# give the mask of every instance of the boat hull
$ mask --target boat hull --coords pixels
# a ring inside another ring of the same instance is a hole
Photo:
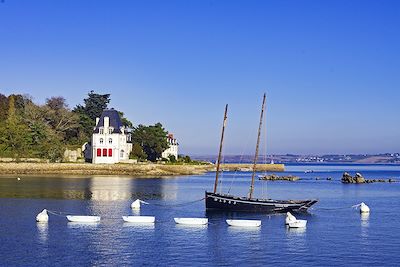
[[[205,192],[205,200],[206,210],[234,211],[239,212],[269,213],[275,213],[294,212],[305,211],[314,204],[319,200],[314,199],[308,200],[283,200],[261,199],[251,199],[243,197],[238,197],[230,195],[221,194],[208,192]]]

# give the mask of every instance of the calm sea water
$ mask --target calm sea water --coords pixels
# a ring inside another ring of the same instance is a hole
[[[400,166],[348,166],[330,165],[326,166],[287,166],[287,174],[299,175],[303,180],[295,182],[272,182],[256,181],[257,195],[281,199],[319,198],[319,203],[307,214],[300,214],[296,217],[309,220],[307,228],[302,230],[287,229],[284,224],[285,215],[266,215],[231,213],[206,213],[203,198],[205,189],[212,190],[214,173],[204,175],[163,179],[132,179],[128,177],[111,177],[101,176],[82,178],[73,178],[22,176],[20,182],[14,177],[0,176],[0,266],[222,266],[259,266],[264,265],[287,266],[400,266],[400,226],[398,213],[400,205],[400,183],[381,183],[358,185],[344,185],[339,182],[343,171],[360,172],[367,178],[392,178],[400,180]],[[51,215],[48,224],[35,223],[35,217],[43,208],[75,214],[98,215],[103,217],[99,224],[82,224],[68,223],[65,217]],[[250,174],[241,172],[235,173],[224,173],[220,187],[223,191],[243,195],[247,193]],[[129,205],[136,197],[148,201],[137,214],[156,216],[156,223],[152,225],[135,225],[122,222],[121,215],[134,214]],[[262,227],[255,229],[244,229],[226,226],[226,218],[262,219]],[[210,222],[207,226],[189,227],[174,224],[173,217],[201,217],[207,216]],[[362,217],[352,206],[363,201],[371,207],[370,216]],[[332,181],[323,180],[332,176]],[[312,173],[303,172],[312,169]]]

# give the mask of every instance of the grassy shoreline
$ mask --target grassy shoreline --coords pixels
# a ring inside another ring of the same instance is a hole
[[[176,165],[154,164],[101,164],[79,163],[19,163],[11,162],[9,163],[0,163],[0,174],[11,174],[15,175],[22,174],[49,174],[72,175],[127,175],[137,177],[160,177],[169,176],[192,175],[196,175],[203,174],[210,171],[215,171],[215,165]],[[225,164],[221,165],[221,170],[238,171],[249,171],[251,167],[251,164]],[[277,172],[284,171],[284,165],[280,164],[261,164],[257,166],[257,171],[273,171]]]

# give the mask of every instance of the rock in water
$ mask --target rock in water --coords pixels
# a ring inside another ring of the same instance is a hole
[[[341,183],[364,183],[368,182],[360,173],[356,173],[354,177],[352,177],[349,173],[345,172],[342,177],[341,181],[343,182]]]
[[[43,211],[39,213],[36,217],[36,221],[39,222],[48,222],[49,218],[48,213],[47,215],[47,211],[45,208]]]
[[[356,175],[354,177],[355,182],[358,183],[365,183],[365,179],[360,173],[356,173]]]
[[[341,181],[343,182],[341,183],[354,183],[353,177],[348,173],[346,172],[344,173],[343,173]]]

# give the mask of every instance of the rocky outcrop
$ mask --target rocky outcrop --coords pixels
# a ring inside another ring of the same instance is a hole
[[[396,182],[396,180],[392,179],[365,179],[360,173],[356,173],[354,177],[352,177],[349,173],[345,172],[344,174],[343,172],[342,180],[341,178],[342,183],[356,183],[354,184],[366,183],[385,182]]]
[[[364,177],[359,173],[356,173],[354,177],[352,177],[349,173],[345,172],[342,177],[341,181],[343,182],[341,183],[366,183],[366,181]]]
[[[272,175],[266,175],[259,178],[261,180],[266,180],[275,181],[279,180],[290,181],[296,181],[300,179],[298,176],[289,175],[285,176],[279,176],[275,174],[270,174]]]

